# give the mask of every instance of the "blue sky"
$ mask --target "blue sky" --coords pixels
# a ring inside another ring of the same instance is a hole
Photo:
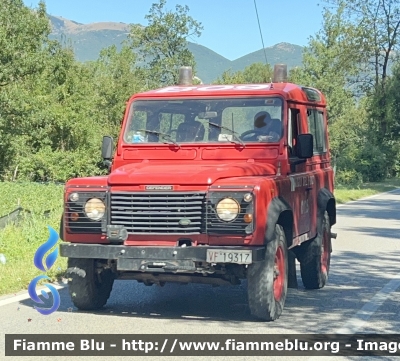
[[[188,40],[207,47],[230,60],[236,59],[249,53],[262,49],[262,44],[253,0],[167,0],[167,9],[174,10],[176,4],[187,5],[190,9],[189,14],[196,20],[202,23],[204,28],[201,37]],[[321,28],[323,0],[256,0],[257,7],[265,46],[268,47],[281,42],[286,42],[303,46],[307,45],[309,37],[314,35]],[[98,0],[45,0],[48,14],[59,16],[85,24],[94,22],[111,21],[115,22],[147,24],[145,17],[149,12],[152,4],[159,0],[114,0],[110,1]],[[28,7],[36,7],[39,0],[23,0]]]

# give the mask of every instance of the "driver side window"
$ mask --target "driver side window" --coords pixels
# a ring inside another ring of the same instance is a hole
[[[226,128],[232,129],[243,141],[268,142],[277,142],[281,139],[283,132],[281,118],[281,106],[244,106],[240,107],[231,107],[225,108],[222,114],[222,125]]]

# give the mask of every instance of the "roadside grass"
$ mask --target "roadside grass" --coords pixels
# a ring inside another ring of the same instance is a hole
[[[6,264],[0,264],[0,295],[15,293],[21,290],[26,290],[29,284],[33,278],[44,273],[34,267],[33,258],[38,247],[47,241],[49,236],[48,225],[58,232],[63,203],[63,186],[52,184],[22,183],[0,182],[0,218],[16,209],[19,205],[32,213],[24,212],[18,224],[8,224],[4,229],[0,229],[0,254],[4,254],[6,258]],[[400,179],[396,178],[377,183],[366,183],[357,187],[336,185],[335,194],[337,203],[343,203],[391,190],[400,187]],[[66,258],[59,256],[56,262],[46,274],[53,281],[61,279],[66,271]],[[48,216],[43,215],[45,211],[49,211]],[[44,280],[44,284],[50,280]],[[52,251],[50,250],[45,257]]]
[[[337,204],[340,204],[381,193],[400,188],[400,178],[393,178],[380,182],[364,183],[358,186],[346,186],[336,185],[334,193],[336,200]]]
[[[23,212],[17,224],[9,224],[4,228],[0,230],[0,253],[5,255],[6,260],[5,264],[0,263],[0,295],[14,293],[27,288],[31,280],[38,275],[45,274],[54,281],[65,272],[66,260],[59,256],[56,262],[48,272],[44,273],[34,266],[33,258],[37,248],[48,240],[49,234],[48,225],[59,232],[59,224],[62,212],[63,192],[63,186],[51,184],[21,183],[0,182],[0,216],[4,216],[16,209],[19,205],[30,212]],[[43,215],[45,211],[49,211],[48,216]],[[45,279],[43,283],[50,282]],[[49,250],[45,257],[51,252]]]

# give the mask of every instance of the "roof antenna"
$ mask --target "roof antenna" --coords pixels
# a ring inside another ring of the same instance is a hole
[[[266,65],[268,65],[268,63],[265,47],[262,34],[259,18],[256,2],[256,0],[254,0],[254,4],[256,12],[258,23],[261,39],[264,53]]]

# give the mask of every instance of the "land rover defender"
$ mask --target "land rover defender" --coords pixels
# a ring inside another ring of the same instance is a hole
[[[297,287],[296,259],[299,263],[303,286],[308,289],[322,288],[327,283],[332,249],[331,239],[337,237],[330,229],[336,222],[336,205],[333,193],[333,171],[330,161],[326,101],[324,95],[316,89],[287,82],[287,67],[279,63],[274,69],[274,80],[269,84],[193,85],[191,68],[181,67],[179,84],[133,95],[128,102],[116,148],[111,137],[103,137],[102,156],[108,169],[108,175],[71,179],[65,185],[64,210],[60,228],[61,255],[68,258],[68,274],[70,295],[75,306],[83,310],[96,309],[106,305],[115,279],[131,279],[150,285],[163,285],[167,282],[221,284],[239,284],[246,279],[250,313],[259,319],[270,321],[280,318],[284,305],[288,287]]]

